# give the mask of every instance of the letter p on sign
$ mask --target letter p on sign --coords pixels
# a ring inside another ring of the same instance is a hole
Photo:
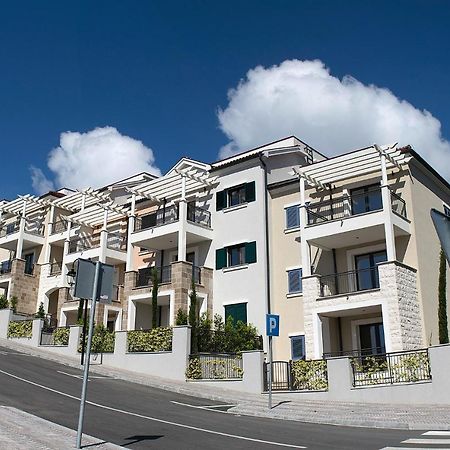
[[[270,314],[266,314],[266,335],[269,336],[279,336],[279,315]]]

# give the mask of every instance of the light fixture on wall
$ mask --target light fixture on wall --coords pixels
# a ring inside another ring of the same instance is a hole
[[[67,274],[67,280],[70,287],[71,288],[73,287],[75,283],[76,273],[74,266],[74,264],[72,264],[72,266],[68,273]]]

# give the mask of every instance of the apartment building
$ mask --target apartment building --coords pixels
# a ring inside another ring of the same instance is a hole
[[[159,279],[157,325],[174,326],[178,310],[188,311],[192,279],[195,284],[201,313],[216,314],[254,324],[264,334],[266,312],[281,315],[280,336],[273,341],[276,359],[318,358],[357,352],[375,353],[416,348],[437,342],[437,283],[439,243],[430,219],[430,208],[449,211],[450,191],[448,183],[410,148],[372,146],[329,159],[293,135],[211,164],[183,157],[161,178],[143,173],[95,190],[53,192],[41,197],[22,196],[11,202],[1,202],[0,256],[5,254],[0,273],[0,289],[19,298],[18,311],[33,314],[41,303],[61,327],[77,320],[78,299],[73,298],[68,273],[78,258],[89,258],[115,266],[115,296],[112,305],[99,305],[96,320],[115,330],[152,328],[152,276],[155,268]]]

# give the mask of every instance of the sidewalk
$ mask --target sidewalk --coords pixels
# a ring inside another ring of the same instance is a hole
[[[76,431],[70,429],[45,420],[12,407],[0,406],[0,448],[10,450],[55,450],[76,448]],[[91,449],[104,450],[118,450],[124,448],[83,434],[82,445]]]
[[[136,373],[97,365],[91,365],[92,372],[123,380],[196,397],[237,405],[228,411],[237,414],[313,423],[380,428],[422,430],[450,430],[450,406],[424,405],[416,406],[396,404],[392,405],[317,401],[307,399],[308,393],[298,394],[290,393],[273,395],[273,408],[269,411],[267,407],[267,394],[247,394],[231,390],[217,389],[212,382],[208,385],[191,382],[180,382],[154,377],[150,378]],[[0,339],[0,346],[8,347],[32,355],[56,361],[69,366],[80,368],[79,359],[57,356],[42,349],[35,349],[5,340]]]

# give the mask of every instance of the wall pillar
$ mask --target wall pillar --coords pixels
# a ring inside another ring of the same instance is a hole
[[[52,235],[54,218],[55,209],[54,205],[51,205],[50,210],[50,214],[48,226],[47,231],[47,240],[45,244],[45,250],[44,263],[46,264],[50,263],[51,249],[51,245],[48,241],[48,236]]]
[[[303,276],[307,276],[311,275],[311,265],[310,250],[309,245],[305,238],[305,228],[307,224],[308,217],[307,213],[305,191],[305,181],[304,177],[300,177],[299,181],[300,185],[300,230],[301,250],[302,270]]]
[[[317,359],[322,357],[321,351],[322,345],[322,340],[321,327],[318,328],[317,320],[319,319],[314,311],[317,300],[320,295],[320,276],[316,275],[312,275],[308,277],[303,277],[303,299],[304,321],[305,343],[306,359]]]
[[[131,243],[131,236],[134,231],[135,227],[135,207],[136,195],[134,194],[132,195],[131,208],[130,215],[128,220],[127,241],[127,247],[126,270],[128,272],[134,270],[133,250],[133,246]]]
[[[178,237],[178,261],[186,261],[186,233],[187,211],[187,204],[185,195],[186,187],[186,178],[183,174],[181,177],[182,188],[181,191],[182,192],[181,197],[179,204],[179,215],[178,222],[179,226]]]
[[[385,236],[387,257],[388,261],[396,261],[395,234],[392,219],[391,195],[388,183],[386,163],[386,157],[381,151],[380,155],[381,163],[382,178],[381,183],[381,191],[383,208]]]
[[[100,234],[100,250],[99,261],[102,263],[106,263],[106,258],[107,240],[108,234],[107,229],[108,213],[108,212],[105,208],[104,213],[103,226],[101,231]]]
[[[68,253],[69,255],[70,235],[72,222],[68,221],[67,224],[66,237],[64,243],[63,255],[62,270],[62,282],[63,286],[67,286],[67,276],[68,270],[66,264],[66,260]]]

